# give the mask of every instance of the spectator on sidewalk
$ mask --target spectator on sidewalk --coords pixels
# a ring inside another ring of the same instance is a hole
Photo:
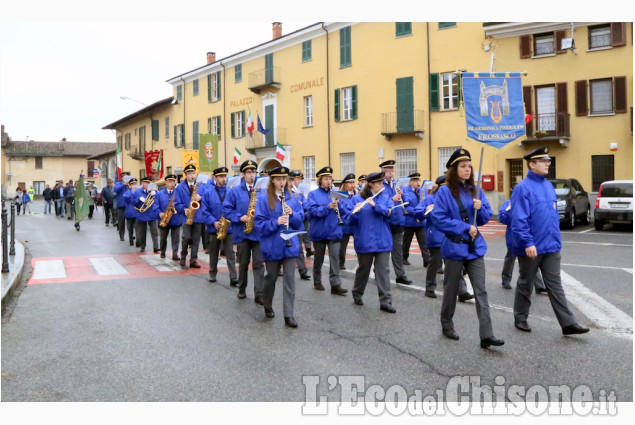
[[[74,200],[73,196],[76,190],[72,180],[69,181],[64,189],[64,198],[66,214],[68,220],[73,220],[75,216],[73,201]]]
[[[109,178],[107,181],[107,186],[102,189],[101,194],[101,198],[103,203],[105,219],[105,225],[108,226],[109,225],[111,214],[112,216],[112,225],[116,227],[117,221],[116,213],[114,207],[114,203],[116,195],[113,188],[113,180]]]
[[[89,212],[88,217],[91,221],[92,219],[95,206],[95,202],[97,198],[97,191],[94,187],[92,183],[89,183],[87,187],[87,191],[89,204]]]
[[[47,183],[43,192],[43,195],[45,203],[44,208],[44,214],[51,214],[51,210],[53,195],[53,191],[50,187]]]
[[[58,187],[56,191],[57,201],[56,199],[57,207],[58,211],[61,218],[64,218],[66,209],[65,206],[65,198],[67,189],[66,188],[63,183],[64,182],[60,180],[59,182],[58,180]]]
[[[17,215],[20,215],[20,212],[22,208],[23,197],[24,193],[21,188],[21,187],[18,186],[14,197],[16,205],[16,211]]]

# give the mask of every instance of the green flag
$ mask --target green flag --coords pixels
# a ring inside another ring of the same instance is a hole
[[[218,152],[218,144],[219,136],[210,134],[200,134],[199,139],[199,171],[208,173],[219,167]]]
[[[81,175],[78,181],[78,186],[76,190],[74,195],[75,205],[75,218],[76,224],[86,218],[89,212],[89,201],[83,178]]]

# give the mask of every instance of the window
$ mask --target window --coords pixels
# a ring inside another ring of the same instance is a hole
[[[231,112],[231,138],[239,138],[244,136],[245,122],[245,111]]]
[[[43,158],[41,157],[35,157],[35,169],[42,169],[43,167]]]
[[[304,41],[302,44],[302,60],[303,62],[308,61],[312,59],[312,40],[307,40],[309,41]]]
[[[556,177],[556,159],[554,156],[550,155],[551,161],[551,163],[549,167],[548,173],[545,177],[549,179],[550,178],[555,179]]]
[[[174,146],[178,148],[179,147],[184,147],[185,141],[185,137],[184,124],[174,125]]]
[[[534,55],[536,56],[553,54],[555,53],[554,42],[554,33],[550,33],[546,34],[534,35]]]
[[[34,195],[42,195],[45,186],[45,182],[43,181],[34,181],[33,183]]]
[[[341,153],[340,156],[340,162],[341,178],[343,179],[347,174],[351,173],[355,174],[355,153]]]
[[[166,175],[174,174],[173,173],[173,168],[172,166],[168,166],[166,169]]]
[[[439,168],[439,175],[443,175],[447,169],[446,164],[449,159],[454,151],[461,148],[461,146],[454,146],[450,147],[438,148]]]
[[[355,86],[339,89],[335,89],[334,107],[335,122],[352,120],[357,119],[357,86]]]
[[[536,121],[537,131],[541,132],[552,131],[556,131],[555,112],[556,112],[555,105],[555,89],[554,85],[549,87],[538,87],[535,89],[536,93],[536,100],[537,114]]]
[[[178,85],[180,86],[177,86],[177,100],[182,100],[182,85]]]
[[[611,31],[610,24],[594,26],[589,27],[589,49],[611,46]]]
[[[160,140],[159,139],[159,120],[151,120],[151,140],[156,141]]]
[[[304,106],[305,124],[304,122],[305,127],[308,127],[313,126],[312,105],[312,96],[308,96],[304,97]]]
[[[460,89],[459,82],[459,76],[455,73],[445,73],[441,74],[442,78],[442,110],[451,110],[459,108],[459,93]]]
[[[122,140],[122,136],[117,136],[117,149],[120,151],[124,150],[123,149]]]
[[[124,140],[125,148],[126,150],[130,150],[131,144],[131,135],[132,134],[128,133],[126,135],[125,133]]]
[[[442,29],[447,28],[454,27],[456,26],[456,22],[439,22],[438,25],[438,29]]]
[[[395,169],[396,178],[400,178],[409,176],[409,175],[417,172],[417,149],[406,149],[402,150],[395,150],[396,171]]]
[[[591,114],[613,113],[613,108],[612,83],[611,79],[604,79],[600,80],[590,80],[590,106]]]
[[[214,102],[220,100],[220,71],[211,75],[212,93],[212,97],[211,101]]]
[[[169,139],[169,117],[166,117],[165,120],[165,138],[168,139]]]
[[[145,168],[139,170],[139,181],[141,181],[141,179],[142,179],[146,176],[146,172]]]
[[[138,137],[139,145],[139,153],[142,154],[145,152],[145,126],[141,126],[143,127],[139,127]]]
[[[239,64],[235,66],[235,83],[241,82],[242,80],[242,64]]]
[[[199,121],[193,121],[193,149],[198,151],[199,147]]]
[[[199,81],[200,80],[197,79],[193,80],[193,94],[194,96],[198,96],[199,92]]]
[[[313,180],[315,177],[315,157],[313,156],[309,156],[307,157],[303,157],[304,169],[304,173],[305,179],[308,179]]]
[[[627,100],[626,77],[618,77],[599,79],[587,81],[584,80],[575,82],[576,101],[576,116],[585,116],[590,112],[591,115],[603,115],[615,113],[627,113]],[[590,110],[588,103],[588,97],[590,97]]]
[[[606,181],[614,180],[614,155],[594,155],[592,158],[592,192],[598,192],[601,184]]]
[[[342,120],[346,121],[352,119],[352,87],[342,89],[342,103],[343,107],[342,108],[343,116]]]
[[[396,22],[396,35],[397,37],[406,35],[410,35],[412,32],[411,26],[411,22]]]
[[[350,26],[340,29],[340,67],[344,67],[351,66],[351,27]]]
[[[211,134],[221,136],[221,116],[216,116],[211,119],[212,125],[211,130]]]

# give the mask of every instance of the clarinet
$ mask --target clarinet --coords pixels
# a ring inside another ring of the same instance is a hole
[[[281,198],[282,210],[284,218],[285,217],[287,217],[286,230],[289,230],[289,217],[286,211],[285,193],[285,189],[283,187]],[[287,239],[286,242],[286,247],[292,247],[291,239]]]
[[[338,225],[340,226],[344,225],[344,223],[341,218],[340,211],[338,206],[337,203],[334,209],[336,213],[338,220]],[[332,191],[334,186],[332,184],[329,188],[329,191]],[[336,201],[334,198],[333,201]]]

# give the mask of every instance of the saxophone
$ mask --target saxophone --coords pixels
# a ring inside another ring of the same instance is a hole
[[[256,196],[257,192],[254,188],[251,193],[248,208],[246,215],[247,215],[248,219],[247,223],[245,225],[244,233],[247,234],[251,233],[253,231],[256,202],[257,201]]]
[[[168,224],[173,214],[177,213],[176,209],[174,207],[174,199],[175,195],[173,195],[169,202],[168,206],[164,212],[164,216],[161,220],[160,224],[158,225],[161,227],[166,227]]]
[[[217,233],[217,239],[219,240],[223,240],[226,238],[228,229],[231,222],[227,219],[225,217],[221,217],[219,221],[220,223],[220,228]]]
[[[194,184],[190,202],[189,207],[189,214],[187,214],[186,226],[187,225],[191,225],[193,224],[193,220],[197,210],[200,208],[200,203],[194,199],[197,193],[197,190],[198,182]]]

